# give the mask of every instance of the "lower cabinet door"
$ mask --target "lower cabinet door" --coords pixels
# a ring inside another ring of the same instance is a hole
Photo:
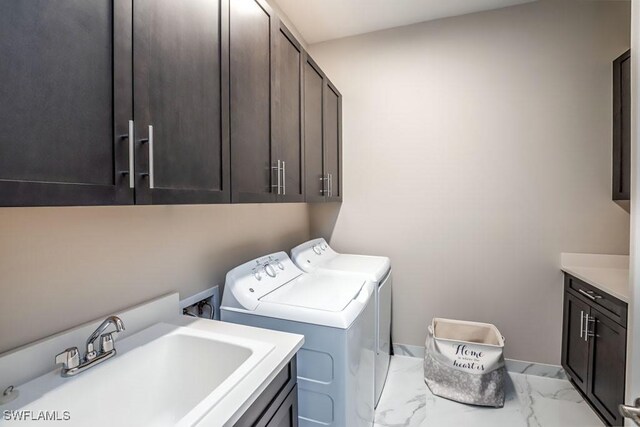
[[[268,424],[267,427],[298,427],[298,401],[297,384],[289,394]]]
[[[589,371],[587,393],[587,397],[609,424],[614,426],[623,425],[624,421],[618,410],[618,405],[624,402],[626,350],[626,329],[607,317],[600,314],[597,310],[592,309],[589,325],[590,336],[589,338],[591,359],[589,365]]]
[[[256,427],[279,426],[297,426],[297,387],[296,383],[297,379],[297,361],[295,355],[291,362],[281,370],[262,393],[245,412],[234,425],[234,427]],[[287,420],[287,415],[292,419],[291,424]]]
[[[585,318],[590,312],[590,307],[578,298],[569,292],[565,292],[562,347],[562,365],[576,385],[585,393],[587,392],[587,377],[589,366],[589,344],[585,329]]]

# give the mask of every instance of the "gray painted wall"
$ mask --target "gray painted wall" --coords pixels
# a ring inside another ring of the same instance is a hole
[[[313,45],[309,50],[344,95],[344,204],[313,207],[311,211],[312,235],[327,236],[338,251],[389,255],[394,266],[394,342],[424,346],[427,322],[437,316],[495,323],[507,339],[506,356],[535,362],[560,363],[562,278],[559,268],[560,252],[628,254],[629,214],[611,200],[611,61],[630,46],[630,1],[540,1],[539,2],[425,23]]]
[[[0,353],[71,327],[173,291],[179,291],[182,299],[217,284],[223,285],[226,271],[243,262],[267,253],[288,249],[308,239],[308,208],[305,204],[259,205],[95,207],[79,208],[0,208]]]

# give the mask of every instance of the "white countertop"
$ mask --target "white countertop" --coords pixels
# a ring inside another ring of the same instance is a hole
[[[610,255],[588,254],[564,253],[561,256],[561,270],[625,302],[629,303],[629,257],[625,255]]]
[[[304,336],[217,321],[193,318],[179,314],[178,303],[178,294],[172,294],[116,313],[126,325],[126,330],[118,338],[123,340],[159,322],[248,340],[264,342],[273,346],[272,350],[254,367],[214,406],[198,421],[199,426],[232,426],[260,395],[303,345]],[[58,369],[53,363],[53,356],[66,347],[83,346],[87,337],[102,320],[99,319],[0,355],[0,391],[11,385],[15,385],[19,392],[23,384],[40,377],[55,372],[55,376],[59,377]],[[80,420],[74,423],[73,419],[68,425],[79,425]],[[14,405],[22,404],[19,396]],[[11,403],[7,406],[0,406],[0,411],[15,403]]]

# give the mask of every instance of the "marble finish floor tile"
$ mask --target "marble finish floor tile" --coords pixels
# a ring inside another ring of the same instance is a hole
[[[586,427],[603,425],[579,394],[567,380],[514,373],[509,373],[506,385],[506,400],[503,408],[485,408],[462,404],[434,396],[424,382],[423,376],[422,359],[402,356],[393,356],[387,380],[375,417],[375,427],[438,427],[442,426],[533,427]]]

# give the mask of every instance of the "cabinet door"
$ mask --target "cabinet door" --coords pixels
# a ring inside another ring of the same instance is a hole
[[[133,202],[133,191],[129,188],[128,147],[128,122],[131,118],[131,3],[123,0],[1,0],[0,5],[0,171],[0,206],[73,205],[95,205],[128,204]]]
[[[229,182],[228,140],[222,118],[224,96],[221,60],[224,56],[222,35],[223,15],[220,0],[134,0],[134,75],[137,171],[136,202],[145,204],[210,203],[228,202],[230,193]]]
[[[277,176],[276,159],[272,147],[272,137],[274,100],[272,96],[275,78],[272,56],[274,41],[272,36],[276,19],[270,7],[263,0],[231,0],[230,5],[230,123],[232,186],[232,202],[274,202],[277,190]]]
[[[304,202],[304,149],[302,129],[302,93],[303,53],[301,44],[297,41],[286,27],[280,22],[278,31],[276,35],[276,125],[274,129],[276,158],[281,162],[281,187],[278,193],[277,201],[292,202]]]
[[[563,333],[562,348],[562,365],[576,385],[586,394],[587,388],[587,379],[589,364],[589,348],[588,337],[585,336],[585,317],[589,314],[590,310],[589,306],[571,293],[565,291],[564,298]]]
[[[605,419],[612,425],[623,425],[623,419],[618,410],[618,405],[624,403],[626,350],[626,330],[615,322],[592,308],[589,325],[590,331],[590,355],[587,396]]]
[[[613,186],[613,200],[630,200],[631,162],[631,87],[630,89],[631,75],[630,70],[631,64],[630,51],[627,51],[614,61],[613,70],[613,178],[612,182]]]
[[[291,391],[267,425],[269,427],[298,427],[298,401],[297,384]]]
[[[341,115],[342,117],[341,95],[337,89],[327,80],[325,87],[325,118],[324,125],[325,175],[328,179],[327,200],[333,202],[342,200],[342,131]]]
[[[328,184],[324,174],[323,119],[323,84],[324,77],[320,69],[311,58],[306,57],[304,67],[304,136],[305,158],[305,201],[310,202],[321,202],[325,200],[325,194]]]

